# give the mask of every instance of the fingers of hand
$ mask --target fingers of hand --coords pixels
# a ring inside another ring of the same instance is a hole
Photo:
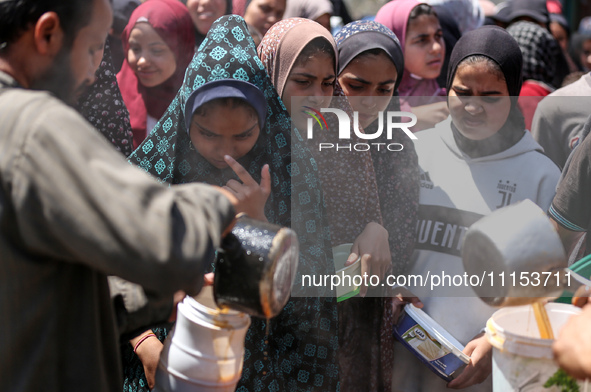
[[[582,286],[577,289],[572,299],[572,304],[579,307],[583,307],[585,304],[589,302],[589,298],[591,295],[591,287],[587,286]]]
[[[232,169],[244,184],[251,185],[254,183],[258,185],[256,182],[244,167],[234,159],[228,155],[224,155],[224,159],[226,162]]]
[[[270,173],[269,166],[268,164],[265,164],[262,169],[261,174],[261,182],[260,186],[262,191],[264,195],[268,196],[271,192],[271,177]]]
[[[410,302],[416,307],[418,308],[422,308],[424,305],[418,297],[411,297],[413,298],[409,298]]]
[[[485,358],[483,358],[479,361],[475,362],[471,362],[464,370],[456,379],[451,381],[448,385],[449,388],[458,389],[462,389],[467,387],[473,385],[483,382],[488,376],[491,372],[492,368],[486,362]]]
[[[345,266],[348,266],[354,263],[359,257],[357,253],[356,252],[352,252],[348,257],[346,263],[345,261]]]
[[[227,184],[226,186],[223,186],[222,188],[227,191],[231,193],[234,197],[236,197],[237,193],[234,189],[230,188]]]
[[[371,255],[369,254],[363,254],[361,257],[361,276],[371,276]],[[360,294],[363,298],[367,293],[367,289],[368,291],[367,285],[363,284],[360,289]]]
[[[241,183],[233,179],[232,179],[228,181],[225,187],[229,188],[231,190],[235,192],[233,193],[239,193],[245,186]]]

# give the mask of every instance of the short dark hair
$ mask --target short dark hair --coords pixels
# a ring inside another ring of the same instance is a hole
[[[56,12],[60,20],[61,26],[64,32],[66,48],[71,46],[79,30],[85,26],[90,22],[94,0],[8,0],[6,1],[0,1],[0,47],[8,45],[15,41],[41,17],[45,12]]]

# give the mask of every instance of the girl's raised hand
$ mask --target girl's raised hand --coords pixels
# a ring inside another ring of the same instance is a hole
[[[261,171],[261,184],[257,183],[243,166],[227,154],[224,159],[227,163],[237,175],[242,182],[234,180],[229,180],[224,188],[233,194],[238,200],[239,207],[236,209],[244,212],[252,218],[264,221],[267,220],[264,214],[265,204],[271,192],[271,181],[269,169],[269,165],[265,164]]]

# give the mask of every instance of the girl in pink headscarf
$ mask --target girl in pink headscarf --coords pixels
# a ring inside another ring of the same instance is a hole
[[[117,78],[124,102],[129,111],[133,135],[134,149],[140,144],[162,116],[174,98],[183,81],[185,71],[194,54],[195,39],[193,23],[187,7],[177,0],[148,0],[135,9],[122,35],[122,39],[126,58]]]
[[[444,120],[449,114],[446,103],[443,98],[446,90],[439,87],[436,80],[440,73],[445,55],[445,48],[442,31],[438,18],[432,7],[416,0],[396,0],[388,3],[379,10],[374,21],[381,23],[392,30],[399,37],[405,60],[405,69],[399,88],[401,110],[413,112],[417,117],[417,125],[411,128],[414,132],[431,127],[437,123]]]

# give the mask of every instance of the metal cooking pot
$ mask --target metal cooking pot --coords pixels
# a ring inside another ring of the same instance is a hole
[[[462,248],[462,258],[465,271],[470,275],[477,275],[484,278],[481,286],[473,287],[479,297],[490,306],[509,306],[529,304],[536,302],[541,298],[557,298],[566,290],[574,293],[581,285],[591,285],[590,281],[567,269],[567,258],[559,236],[544,211],[529,199],[497,210],[474,223],[466,233]]]
[[[278,314],[286,304],[291,294],[291,289],[296,273],[299,257],[299,245],[296,233],[291,229],[253,219],[243,214],[238,220],[230,234],[224,238],[215,260],[214,291],[214,298],[218,307],[222,308],[226,307],[263,318],[271,318]]]

